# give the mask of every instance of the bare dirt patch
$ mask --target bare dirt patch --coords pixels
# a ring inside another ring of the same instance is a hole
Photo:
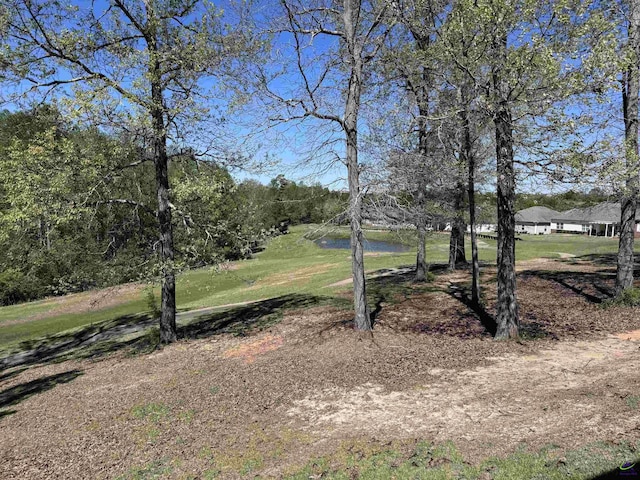
[[[640,330],[632,330],[634,331],[625,332],[616,334],[615,337],[621,340],[638,341],[640,341]]]
[[[284,339],[280,336],[274,336],[269,334],[262,338],[250,341],[224,351],[222,355],[225,358],[241,358],[246,364],[250,364],[254,362],[258,356],[268,352],[276,350],[282,346]]]
[[[440,275],[430,290],[382,307],[373,338],[357,334],[350,326],[351,313],[331,307],[318,307],[287,314],[281,323],[247,336],[218,335],[193,341],[183,341],[149,355],[127,357],[121,353],[100,361],[67,362],[0,374],[0,466],[0,478],[113,478],[139,467],[162,465],[168,477],[203,476],[214,469],[223,478],[252,478],[259,473],[276,478],[320,455],[334,451],[339,443],[362,439],[380,444],[399,439],[453,440],[469,461],[515,451],[523,441],[532,449],[553,443],[563,448],[574,448],[598,440],[615,442],[640,440],[640,410],[634,400],[640,390],[640,343],[612,335],[640,329],[640,319],[634,308],[603,308],[596,302],[599,282],[607,285],[609,272],[574,265],[555,271],[546,263],[536,269],[532,263],[520,269],[518,292],[525,338],[522,342],[494,342],[475,315],[453,292],[470,282],[467,272]],[[494,272],[485,268],[487,311],[491,313],[495,292],[490,280]]]

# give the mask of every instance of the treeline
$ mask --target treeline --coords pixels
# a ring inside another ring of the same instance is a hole
[[[560,212],[575,208],[582,208],[591,206],[608,201],[616,201],[612,196],[597,188],[593,188],[587,192],[572,190],[560,193],[553,194],[547,193],[517,193],[515,200],[515,210],[518,211],[528,208],[538,206],[544,206]],[[496,196],[495,192],[476,193],[476,205],[478,210],[482,212],[481,222],[495,223],[495,212]]]
[[[54,108],[42,107],[30,111],[0,112],[0,251],[0,306],[52,295],[57,295],[126,282],[154,278],[159,270],[153,165],[143,148],[124,136],[109,135],[94,128],[83,128],[64,120]],[[168,167],[173,189],[175,268],[179,270],[248,257],[255,246],[270,236],[281,233],[287,225],[305,222],[321,222],[334,216],[343,208],[341,195],[322,187],[299,184],[279,176],[266,186],[250,180],[237,184],[227,170],[213,163],[202,161],[183,152],[173,154]]]
[[[580,208],[592,206],[607,201],[611,201],[611,196],[598,189],[594,188],[587,192],[581,192],[573,190],[556,194],[518,194],[516,197],[516,210],[520,210],[531,207],[538,206],[544,206],[560,212],[575,208]]]

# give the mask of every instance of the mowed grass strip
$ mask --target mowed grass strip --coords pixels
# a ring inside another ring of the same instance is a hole
[[[292,227],[290,234],[272,239],[253,259],[236,262],[218,269],[206,268],[184,272],[177,279],[177,304],[180,311],[253,301],[294,293],[320,295],[330,295],[349,288],[348,284],[330,287],[334,283],[348,279],[351,274],[350,251],[340,249],[322,249],[304,235],[313,233],[318,228],[313,226]],[[143,291],[137,299],[126,298],[118,305],[78,312],[47,315],[54,308],[50,299],[0,308],[0,350],[11,348],[21,342],[128,315],[148,312],[151,307]],[[617,238],[591,237],[572,235],[547,235],[543,236],[523,235],[523,240],[516,243],[517,260],[545,257],[557,258],[562,256],[611,255],[617,251]],[[383,253],[367,255],[364,265],[368,271],[410,265],[414,262],[415,253],[411,250],[405,253]],[[448,255],[449,236],[445,233],[431,233],[427,241],[427,259],[431,263],[446,262]],[[383,240],[411,245],[415,245],[416,237],[413,231],[390,232],[372,230],[365,233],[368,240]],[[488,262],[495,262],[495,240],[482,238],[479,243],[480,260]],[[335,238],[346,238],[350,234],[347,227],[332,229],[329,236]],[[154,291],[156,302],[159,295],[157,287]]]

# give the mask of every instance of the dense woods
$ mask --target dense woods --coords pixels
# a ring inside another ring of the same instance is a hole
[[[52,107],[41,107],[35,110],[1,113],[0,118],[0,148],[3,160],[0,164],[0,246],[4,254],[0,258],[0,304],[9,304],[50,295],[57,295],[131,281],[152,281],[157,274],[157,221],[153,208],[155,193],[149,164],[125,168],[142,155],[140,146],[125,137],[110,136],[97,130],[65,122]],[[174,220],[176,263],[178,270],[214,264],[221,261],[248,257],[255,246],[269,237],[286,231],[286,226],[307,222],[321,223],[334,217],[345,209],[342,196],[318,185],[306,186],[279,176],[266,186],[253,181],[235,182],[226,169],[209,163],[201,164],[185,154],[170,163],[169,177],[174,184],[174,208],[178,214]]]
[[[471,302],[481,304],[475,225],[488,219],[497,223],[497,338],[516,338],[519,326],[515,266],[515,211],[539,204],[560,210],[613,198],[623,203],[616,294],[633,287],[633,231],[638,191],[639,8],[636,1],[602,1],[426,0],[391,2],[384,0],[284,1],[272,6],[197,1],[133,0],[80,4],[58,0],[1,0],[0,25],[4,112],[0,118],[0,241],[4,254],[0,259],[0,303],[4,304],[144,278],[158,278],[162,286],[161,339],[175,341],[175,275],[184,269],[248,256],[262,240],[297,223],[348,222],[351,228],[355,326],[362,331],[372,329],[367,305],[362,224],[367,218],[391,225],[411,225],[417,229],[416,281],[425,281],[428,267],[424,244],[428,225],[441,222],[451,224],[450,269],[472,262]],[[249,168],[257,149],[246,148],[257,136],[267,144],[272,138],[309,139],[301,169],[342,167],[341,193],[277,176],[267,186],[251,180],[236,181],[231,172]],[[469,226],[472,250],[466,253],[464,237]],[[569,192],[555,195],[540,193],[556,187]]]

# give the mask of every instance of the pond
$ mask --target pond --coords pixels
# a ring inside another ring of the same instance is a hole
[[[386,241],[372,240],[364,240],[364,252],[385,252],[400,253],[410,251],[412,247],[399,243]],[[320,248],[329,249],[350,249],[350,240],[347,238],[322,238],[315,241],[315,242]]]

